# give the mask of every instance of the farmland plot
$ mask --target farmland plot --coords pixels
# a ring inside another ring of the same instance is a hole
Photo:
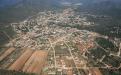
[[[40,51],[42,50],[38,51],[35,51],[29,59],[25,64],[23,68],[23,71],[26,72],[40,74],[42,70],[42,69],[45,65],[45,64],[47,57],[47,52],[45,51]]]
[[[12,70],[20,71],[23,67],[27,60],[30,58],[34,51],[29,49],[27,49],[15,62],[7,69]]]
[[[6,51],[0,56],[0,62],[3,60],[15,50],[15,48],[11,47],[13,48],[10,48]]]

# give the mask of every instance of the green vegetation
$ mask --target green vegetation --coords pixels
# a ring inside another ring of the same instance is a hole
[[[115,46],[110,40],[102,38],[96,38],[96,42],[102,47],[108,50],[114,51],[118,51],[118,47]]]
[[[6,24],[6,26],[4,25],[0,27],[0,37],[1,35],[0,40],[0,45],[2,45],[9,41],[10,39],[9,40],[8,36],[11,38],[13,38],[15,33],[12,28],[11,26],[7,26]]]
[[[98,47],[99,48],[94,48],[90,50],[91,54],[94,56],[96,57],[94,58],[100,58],[98,59],[103,58],[101,57],[108,54],[102,49]]]
[[[100,69],[103,74],[104,75],[121,75],[121,69],[114,70],[108,69]]]
[[[36,14],[39,10],[37,10],[31,7],[12,7],[5,9],[1,11],[0,12],[0,18],[1,16],[0,20],[2,23],[6,23],[17,22],[21,21],[32,15]]]

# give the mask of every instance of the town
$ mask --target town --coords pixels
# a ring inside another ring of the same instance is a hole
[[[104,75],[105,71],[105,69],[109,68],[116,71],[120,68],[121,68],[121,42],[120,44],[121,39],[115,38],[117,39],[112,40],[108,37],[100,34],[82,29],[77,29],[80,27],[84,28],[82,27],[92,26],[96,24],[93,22],[89,22],[86,17],[82,14],[83,15],[79,15],[70,8],[69,8],[62,11],[46,11],[40,12],[36,15],[29,18],[21,22],[17,23],[11,23],[11,25],[16,33],[16,36],[7,43],[0,53],[0,68],[2,69],[20,71],[30,73],[34,73],[40,75]],[[106,45],[103,44],[105,41]]]

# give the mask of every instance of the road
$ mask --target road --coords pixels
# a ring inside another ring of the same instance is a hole
[[[64,41],[65,45],[67,46],[71,56],[73,60],[75,65],[78,72],[78,75],[81,75],[78,69],[74,58],[70,48],[68,44]]]

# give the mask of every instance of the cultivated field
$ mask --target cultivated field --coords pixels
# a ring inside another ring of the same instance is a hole
[[[41,74],[42,72],[42,70],[46,64],[47,56],[48,52],[40,50],[36,50],[36,51],[29,49],[25,49],[25,50],[21,56],[17,59],[16,60],[11,66],[9,66],[8,70],[10,70],[21,71],[30,73]],[[14,48],[11,48],[7,50],[3,55],[3,56],[0,57],[1,60],[4,58],[14,50]]]
[[[47,57],[47,52],[43,51],[35,51],[29,59],[25,64],[23,68],[24,73],[25,72],[34,73],[40,74],[42,70],[42,69],[45,65],[45,64]]]
[[[34,51],[29,49],[28,49],[15,61],[9,68],[9,70],[13,70],[20,71],[23,67],[26,62],[30,57]]]
[[[15,48],[10,48],[4,52],[0,57],[0,62],[3,60],[15,50]]]

